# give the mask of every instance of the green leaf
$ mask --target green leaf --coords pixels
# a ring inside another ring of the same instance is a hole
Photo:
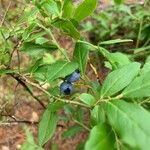
[[[114,64],[118,67],[116,68],[119,68],[127,64],[131,63],[131,62],[126,54],[120,53],[121,52],[118,52],[114,53],[110,53],[111,60],[113,63]]]
[[[103,105],[96,105],[91,111],[91,115],[92,123],[95,124],[104,123],[105,121],[105,111],[104,113]]]
[[[119,5],[123,3],[124,0],[114,0],[115,4]]]
[[[141,52],[145,51],[150,50],[150,46],[145,46],[147,47],[143,47],[132,49],[133,50],[135,54]]]
[[[27,127],[26,129],[25,127],[25,130],[27,137],[26,141],[22,144],[21,149],[22,150],[43,150],[43,148],[38,146],[39,145],[36,145],[32,134]]]
[[[75,125],[70,127],[67,129],[68,130],[64,132],[62,136],[65,138],[69,138],[74,136],[78,133],[82,131],[84,129],[82,127],[78,125]]]
[[[70,20],[58,19],[54,22],[53,21],[53,25],[58,28],[62,30],[70,36],[74,38],[75,39],[79,39],[80,37],[80,33],[79,32],[74,25]]]
[[[73,4],[72,1],[73,0],[64,0],[63,10],[62,8],[63,12],[63,15],[62,13],[63,18],[71,18],[73,16],[74,12],[75,9]]]
[[[42,6],[44,9],[44,11],[45,9],[48,14],[49,16],[49,14],[52,15],[56,15],[56,17],[59,13],[59,10],[57,4],[54,0],[48,0],[42,4]]]
[[[48,105],[48,110],[52,111],[50,112],[55,112],[60,109],[65,105],[65,103],[58,101],[51,103]]]
[[[8,74],[17,72],[17,70],[5,69],[0,69],[0,75]]]
[[[131,98],[141,98],[150,96],[150,71],[148,72],[147,72],[143,74],[138,77],[137,77],[131,82],[127,88],[125,88],[123,92],[122,91],[123,96]]]
[[[140,68],[140,64],[135,62],[124,66],[123,67],[112,72],[107,76],[102,87],[101,92],[101,97],[104,97],[113,95],[118,92],[120,91],[128,85],[134,78],[139,72]]]
[[[99,45],[108,45],[120,43],[129,42],[133,42],[133,40],[129,39],[114,39],[116,40],[111,40],[100,42]]]
[[[102,47],[99,47],[98,51],[106,58],[108,58],[106,59],[110,62],[109,67],[111,63],[112,69],[116,69],[121,67],[122,66],[130,63],[131,62],[126,54],[125,54],[118,52],[114,53],[110,53],[109,51]]]
[[[61,77],[65,77],[67,75],[71,74],[74,70],[78,68],[78,64],[75,62],[59,61],[55,63],[54,63],[50,65],[49,65],[47,73],[47,78],[49,82],[50,82],[56,79]]]
[[[114,100],[110,102],[107,102],[105,105],[105,112],[107,115],[109,123],[110,123],[119,135],[120,138],[123,143],[128,145],[130,148],[128,149],[133,149],[146,150],[148,146],[149,148],[150,146],[150,129],[149,131],[150,123],[150,113],[138,105],[136,104],[128,103],[122,100]]]
[[[91,95],[86,93],[82,93],[79,97],[80,100],[86,104],[90,106],[94,105],[96,101],[94,97]]]
[[[57,46],[53,44],[45,44],[47,43],[40,45],[41,44],[37,44],[33,42],[25,42],[21,48],[21,51],[23,51],[29,54],[30,55],[36,55],[43,54],[44,51],[49,51],[47,52],[52,51],[53,51],[57,49]]]
[[[51,111],[49,108],[49,106],[45,111],[39,124],[38,139],[39,145],[42,146],[52,137],[55,131],[57,124],[58,117],[56,113]]]
[[[88,59],[89,49],[87,48],[89,48],[86,44],[82,43],[78,43],[78,41],[75,46],[74,53],[73,52],[73,57],[76,62],[78,62],[79,68],[81,72],[81,74],[84,74],[86,69]]]
[[[141,70],[141,74],[142,74],[146,73],[150,71],[150,56],[148,56],[144,65],[142,69]]]
[[[84,19],[88,16],[95,10],[98,0],[85,0],[76,8],[73,18],[74,19],[79,22]]]
[[[114,145],[115,147],[115,136],[113,132],[113,131],[109,125],[105,124],[100,124],[102,125],[98,125],[93,128],[90,133],[90,136],[85,145],[85,150],[115,150]]]

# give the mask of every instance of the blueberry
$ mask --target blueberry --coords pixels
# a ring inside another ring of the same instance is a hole
[[[60,88],[60,92],[65,95],[69,95],[72,91],[73,90],[73,86],[70,82],[64,81],[65,82],[61,83]]]
[[[79,69],[76,69],[73,73],[65,77],[67,78],[64,79],[68,82],[72,82],[70,83],[78,81],[80,78],[80,73]]]

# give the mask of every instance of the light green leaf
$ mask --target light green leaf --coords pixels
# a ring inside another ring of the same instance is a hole
[[[44,9],[45,10],[46,10],[48,14],[52,15],[56,15],[56,17],[59,13],[59,10],[57,4],[54,0],[47,0],[46,2],[42,4],[42,6]]]
[[[105,124],[100,124],[102,125],[98,125],[93,128],[90,133],[90,136],[85,145],[85,150],[115,150],[115,136],[113,132],[113,131],[109,125]]]
[[[88,16],[95,10],[97,3],[98,0],[85,0],[76,8],[73,18],[74,19],[79,22],[84,19]]]
[[[21,149],[22,150],[43,150],[43,148],[38,146],[38,145],[35,144],[34,138],[32,134],[27,127],[26,129],[25,127],[25,131],[27,136],[26,141],[22,144]]]
[[[79,39],[80,37],[80,33],[79,32],[70,20],[58,19],[54,22],[53,21],[53,25],[58,28],[62,30],[70,36],[76,39]]]
[[[141,52],[145,51],[150,50],[150,46],[145,46],[147,47],[143,47],[132,49],[133,50],[135,54]]]
[[[133,40],[129,39],[114,39],[116,40],[111,40],[100,42],[99,45],[108,45],[120,43],[129,42],[133,42]]]
[[[39,145],[42,146],[52,137],[55,131],[57,123],[58,117],[56,113],[51,111],[49,108],[49,106],[45,111],[39,124],[38,139]]]
[[[148,146],[149,148],[150,146],[150,129],[149,131],[150,123],[150,113],[138,105],[130,103],[128,103],[122,100],[115,100],[105,104],[105,111],[108,118],[109,123],[110,123],[119,135],[120,139],[123,143],[128,145],[130,148],[128,149],[133,149],[146,150]]]
[[[116,52],[114,53],[110,53],[110,56],[112,60],[113,64],[114,64],[118,67],[116,68],[119,68],[127,64],[131,63],[131,62],[126,54],[120,53],[121,52]]]
[[[94,105],[96,101],[94,97],[90,94],[84,93],[82,93],[79,97],[80,100],[86,104],[90,106]]]
[[[21,46],[21,51],[28,53],[30,55],[36,55],[43,54],[44,51],[49,51],[47,52],[52,51],[53,51],[57,49],[57,46],[53,44],[45,44],[47,43],[40,45],[41,44],[37,44],[33,42],[24,42],[22,48]]]
[[[61,61],[57,61],[57,62],[52,64],[48,66],[47,77],[48,81],[50,82],[56,79],[61,77],[65,77],[67,75],[71,74],[72,72],[78,68],[78,64],[75,62]]]
[[[91,111],[91,115],[92,123],[95,124],[104,123],[105,121],[105,114],[104,110],[103,105],[96,105]]]
[[[133,98],[141,98],[150,96],[150,71],[148,72],[147,72],[143,74],[142,74],[138,77],[133,80],[133,82],[131,82],[127,88],[125,88],[123,92],[122,91],[123,96]]]
[[[135,62],[124,66],[123,67],[112,72],[107,76],[102,87],[101,92],[101,97],[104,97],[113,95],[118,92],[120,91],[128,85],[135,77],[139,72],[140,70],[140,64]]]
[[[98,51],[110,62],[109,67],[111,63],[112,69],[116,69],[121,67],[122,66],[130,63],[131,62],[126,54],[125,54],[118,52],[114,53],[110,53],[109,51],[102,47],[99,47]]]
[[[78,62],[79,68],[81,72],[81,74],[84,74],[86,69],[88,58],[89,51],[89,47],[85,44],[83,43],[79,43],[77,42],[75,46],[74,53],[73,52],[73,57],[76,62]]]
[[[63,16],[62,14],[63,18],[71,18],[73,16],[74,12],[75,9],[73,4],[72,1],[73,0],[64,0],[64,3],[62,11],[63,9]]]
[[[48,42],[49,40],[43,37],[38,37],[37,39],[36,37],[35,43],[38,44],[42,45],[43,44]]]
[[[150,56],[148,56],[144,65],[142,69],[141,70],[141,74],[142,74],[146,73],[150,71]]]

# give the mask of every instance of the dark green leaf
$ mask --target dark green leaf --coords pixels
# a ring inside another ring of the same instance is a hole
[[[67,75],[71,74],[74,70],[78,68],[78,64],[74,62],[61,61],[57,61],[59,62],[54,63],[50,65],[49,65],[47,73],[47,78],[49,82],[50,82],[58,78],[62,77],[62,78],[66,76]]]
[[[115,136],[113,132],[113,131],[109,125],[105,124],[100,124],[102,125],[98,125],[94,127],[91,131],[90,136],[88,140],[85,145],[85,150],[115,150]]]
[[[43,146],[53,135],[55,131],[57,123],[58,117],[56,113],[51,111],[49,108],[49,106],[45,111],[39,124],[38,140],[40,146]]]
[[[122,4],[124,0],[114,0],[114,1],[117,5]]]
[[[69,138],[74,136],[78,133],[82,131],[84,129],[80,126],[76,125],[72,126],[71,127],[67,129],[68,130],[64,132],[63,135],[64,138]]]
[[[78,41],[75,46],[75,51],[74,49],[73,57],[76,62],[78,62],[80,71],[81,71],[81,74],[84,74],[85,72],[88,59],[89,49],[87,48],[89,48],[86,44],[82,43],[78,43]]]

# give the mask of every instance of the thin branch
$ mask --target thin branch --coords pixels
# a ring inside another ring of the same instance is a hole
[[[6,10],[3,18],[0,25],[2,27],[3,24],[5,20],[7,14],[11,5],[11,1],[10,1]]]
[[[38,101],[41,106],[45,109],[46,108],[44,104],[42,103],[38,97],[34,95],[30,89],[26,84],[19,76],[12,74],[10,74],[13,78],[19,82],[29,93],[34,99]]]
[[[90,128],[87,127],[87,126],[75,119],[73,119],[73,121],[82,127],[89,132],[91,131]]]
[[[44,93],[51,98],[58,100],[62,102],[71,104],[78,105],[83,107],[90,108],[90,106],[84,104],[76,101],[73,101],[60,98],[52,95],[46,90],[37,84],[33,82],[30,81],[26,78],[20,74],[18,74],[19,78],[23,80],[25,82],[35,87],[40,90]]]

